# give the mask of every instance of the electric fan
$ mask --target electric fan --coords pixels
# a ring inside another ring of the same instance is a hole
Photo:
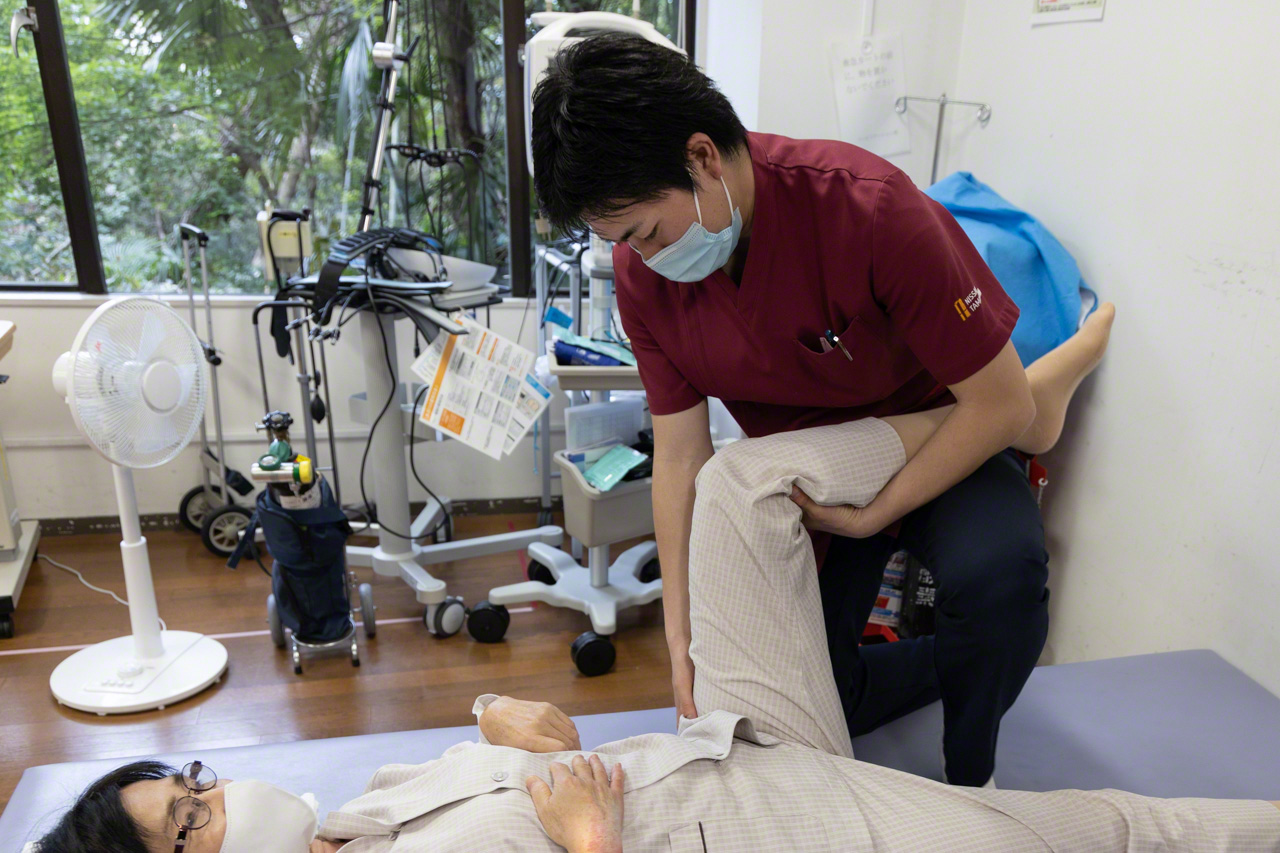
[[[203,419],[207,383],[203,351],[195,334],[174,311],[156,299],[126,296],[105,302],[83,323],[70,350],[59,357],[53,371],[54,388],[65,397],[76,426],[112,465],[123,537],[121,546],[132,633],[78,651],[58,665],[50,679],[52,691],[62,705],[102,715],[160,708],[198,693],[219,679],[228,665],[226,648],[216,641],[198,633],[161,629],[146,543],[142,537],[132,469],[162,466],[172,460],[189,444]]]

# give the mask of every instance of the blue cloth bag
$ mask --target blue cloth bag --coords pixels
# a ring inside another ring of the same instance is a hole
[[[967,172],[955,172],[924,191],[953,214],[1004,289],[1020,309],[1020,317],[1011,337],[1024,367],[1063,342],[1076,331],[1081,320],[1082,292],[1096,305],[1096,295],[1084,284],[1077,263],[1056,238],[1034,217],[1011,204]]]

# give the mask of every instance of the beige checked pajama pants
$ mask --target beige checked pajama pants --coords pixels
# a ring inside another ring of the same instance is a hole
[[[721,709],[750,717],[760,731],[846,759],[853,759],[851,742],[830,667],[814,552],[799,509],[788,497],[794,483],[819,503],[866,505],[905,463],[905,453],[895,431],[885,421],[867,419],[735,442],[716,454],[699,472],[689,551],[689,581],[692,635],[690,651],[695,667],[694,699],[700,713]],[[848,786],[850,807],[861,810],[878,850],[1007,851],[1280,851],[1280,810],[1263,801],[1189,799],[1159,800],[1116,791],[1036,793],[959,788],[853,760],[834,760],[832,784]]]

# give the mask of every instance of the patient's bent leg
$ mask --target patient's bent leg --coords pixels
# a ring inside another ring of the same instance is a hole
[[[694,700],[701,713],[721,709],[749,716],[763,732],[839,755],[852,755],[847,723],[830,668],[819,585],[812,545],[798,506],[788,498],[793,483],[820,503],[866,505],[906,461],[898,434],[882,420],[867,419],[845,424],[804,430],[736,442],[715,455],[699,473],[689,552],[689,585],[692,634],[690,652],[696,668]]]

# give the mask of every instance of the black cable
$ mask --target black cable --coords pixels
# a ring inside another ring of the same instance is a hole
[[[381,529],[401,538],[411,541],[432,536],[438,531],[441,525],[437,525],[436,529],[417,536],[393,530],[378,520],[376,508],[369,502],[365,488],[365,475],[368,455],[370,451],[374,432],[395,399],[398,388],[395,380],[395,369],[389,353],[389,346],[384,328],[379,318],[377,324],[383,344],[384,356],[392,382],[389,395],[381,410],[371,426],[370,431],[362,457],[359,480],[362,500],[372,524],[377,522]],[[377,316],[379,311],[366,270],[366,291],[370,307]]]

